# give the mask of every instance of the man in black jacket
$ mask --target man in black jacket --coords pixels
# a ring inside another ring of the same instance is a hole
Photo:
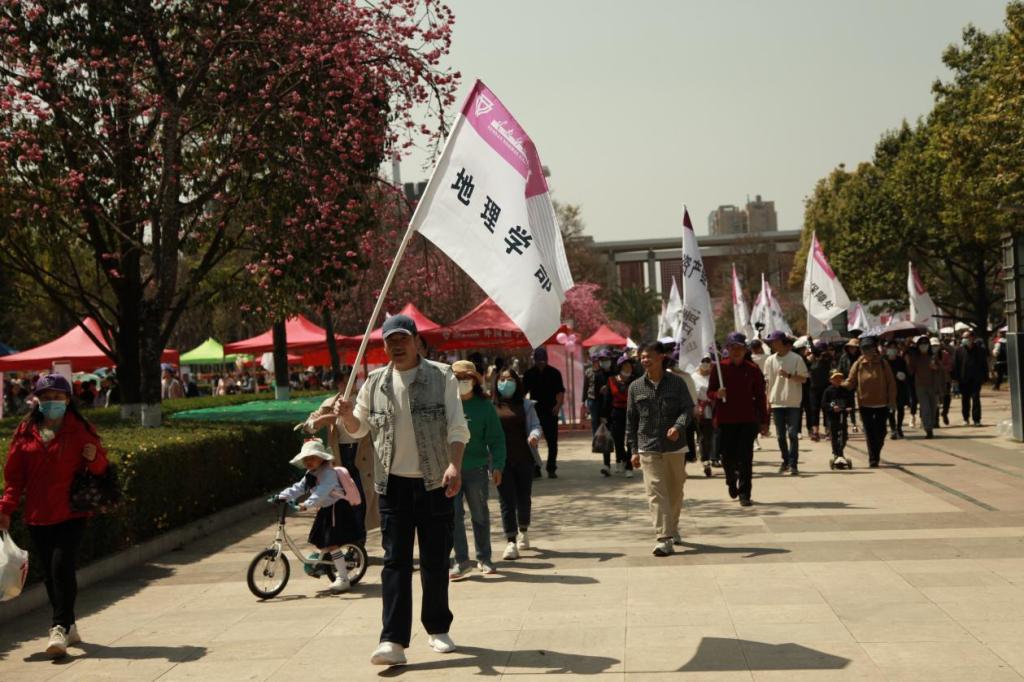
[[[964,425],[968,425],[972,419],[975,426],[981,426],[981,415],[980,392],[981,388],[988,376],[988,354],[982,342],[976,338],[973,331],[968,330],[962,333],[960,344],[955,353],[952,378],[958,385],[962,403],[962,413]]]

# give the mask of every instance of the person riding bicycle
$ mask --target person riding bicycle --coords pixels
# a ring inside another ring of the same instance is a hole
[[[832,449],[832,464],[841,468],[845,468],[850,464],[845,456],[844,451],[848,436],[845,416],[848,411],[852,410],[854,402],[854,397],[851,391],[843,387],[844,373],[835,369],[830,376],[830,385],[824,390],[821,400],[822,411],[829,431]]]
[[[318,510],[307,541],[319,549],[324,560],[329,555],[337,570],[337,577],[330,587],[330,591],[336,594],[348,591],[351,586],[344,552],[338,551],[342,545],[359,543],[360,537],[360,526],[352,508],[361,504],[361,497],[355,483],[347,469],[332,467],[333,456],[320,439],[310,439],[305,441],[299,453],[289,462],[293,465],[307,469],[303,478],[277,495],[278,500],[293,501],[308,493],[306,500],[298,507],[301,512],[311,508]]]

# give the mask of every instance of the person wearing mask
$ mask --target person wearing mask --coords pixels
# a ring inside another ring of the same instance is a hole
[[[716,448],[715,427],[713,420],[713,402],[708,395],[709,382],[713,367],[711,357],[705,356],[691,376],[695,389],[696,405],[694,411],[694,420],[696,424],[697,441],[700,453],[700,459],[706,477],[712,477],[712,466],[721,466],[718,453]]]
[[[682,544],[678,526],[683,500],[683,490],[686,478],[684,450],[686,426],[692,417],[693,401],[682,378],[666,370],[665,346],[655,340],[645,344],[641,350],[641,364],[645,371],[644,375],[629,386],[627,405],[627,441],[633,455],[632,467],[641,467],[657,541],[653,551],[654,556],[665,557],[674,553],[674,544]]]
[[[611,359],[605,351],[599,351],[595,348],[590,351],[591,365],[586,368],[584,374],[584,381],[582,393],[586,402],[592,429],[592,437],[595,435],[603,417],[603,409],[607,396],[607,381],[613,375]]]
[[[542,432],[534,401],[525,399],[521,378],[512,369],[505,369],[498,376],[494,401],[505,437],[506,449],[506,462],[499,489],[502,525],[507,543],[503,555],[503,560],[517,560],[520,556],[520,552],[531,548],[528,532],[531,521],[534,454],[541,438]]]
[[[711,373],[708,388],[708,397],[714,401],[715,421],[718,426],[720,451],[729,494],[732,499],[739,498],[741,506],[750,506],[752,502],[752,481],[753,443],[757,434],[768,435],[769,415],[766,393],[765,377],[755,363],[747,357],[746,336],[740,332],[734,331],[727,336],[726,343],[729,358],[721,363],[722,379],[720,383],[717,373]]]
[[[414,542],[418,541],[422,599],[421,620],[428,635],[427,644],[438,654],[456,650],[448,632],[454,617],[449,607],[448,557],[453,545],[454,508],[451,499],[460,491],[463,454],[470,435],[459,393],[458,382],[450,366],[421,359],[417,351],[417,329],[414,320],[400,313],[383,321],[382,336],[389,364],[370,373],[354,401],[340,399],[335,406],[348,435],[357,440],[370,433],[374,444],[374,485],[379,498],[382,543],[385,551],[382,573],[383,624],[379,645],[370,658],[373,665],[404,665],[411,636],[413,596],[412,586]]]
[[[801,419],[802,388],[808,377],[807,365],[803,359],[791,350],[793,340],[781,331],[774,331],[767,338],[773,353],[766,361],[764,374],[767,385],[768,396],[782,460],[778,473],[789,473],[794,476],[798,475],[799,445],[798,435]]]
[[[66,656],[67,647],[82,642],[76,623],[75,607],[77,596],[76,564],[78,552],[90,514],[73,512],[70,506],[70,493],[74,476],[84,469],[97,476],[103,474],[108,466],[106,452],[95,429],[82,415],[72,398],[72,387],[63,376],[52,374],[39,377],[34,392],[36,403],[12,436],[4,471],[4,492],[0,504],[0,530],[9,531],[11,516],[24,499],[23,521],[27,527],[34,548],[33,561],[38,560],[52,611],[52,617],[46,653],[55,658]]]
[[[809,362],[808,393],[809,425],[811,440],[818,442],[821,438],[820,427],[823,407],[822,402],[824,393],[830,384],[830,376],[834,368],[834,364],[832,351],[827,342],[818,340],[813,345]]]
[[[523,384],[530,398],[536,402],[536,408],[541,424],[548,451],[546,466],[548,479],[557,479],[558,433],[558,421],[565,395],[565,388],[561,372],[548,364],[548,354],[545,348],[541,347],[534,350],[534,366],[528,370],[523,377]],[[534,474],[539,477],[539,470]]]
[[[894,411],[890,411],[888,418],[891,440],[904,439],[903,428],[906,410],[909,403],[909,369],[898,344],[893,341],[886,344],[884,351],[886,361],[892,370],[896,381],[896,406]]]
[[[999,391],[1004,380],[1005,380],[1008,367],[1008,352],[1007,341],[1005,333],[998,338],[994,345],[992,353],[994,364],[995,377],[993,386],[994,390]]]
[[[859,338],[851,338],[845,345],[837,363],[837,368],[843,373],[844,377],[848,377],[850,369],[855,361],[859,358],[861,354]],[[857,411],[851,405],[850,418],[853,433],[859,433],[859,428],[857,424]]]
[[[861,416],[865,435],[870,467],[875,468],[879,467],[880,457],[884,445],[888,415],[891,410],[895,409],[897,396],[896,379],[888,362],[884,360],[878,351],[877,340],[873,337],[862,337],[860,342],[861,356],[852,365],[843,386],[854,392]]]
[[[490,481],[500,486],[506,461],[506,445],[504,433],[495,406],[484,394],[482,377],[474,363],[468,360],[458,360],[451,367],[459,383],[459,393],[471,435],[462,460],[462,487],[453,499],[455,515],[454,521],[453,556],[449,569],[449,580],[458,581],[467,576],[462,567],[470,560],[465,524],[465,501],[469,506],[478,571],[486,576],[496,573],[492,560],[488,501]]]
[[[937,426],[941,396],[947,381],[946,374],[934,352],[928,336],[919,336],[915,341],[914,350],[908,353],[906,360],[908,369],[915,387],[918,400],[921,425],[925,432],[925,438],[930,439],[934,437],[934,430]]]
[[[634,361],[627,355],[623,354],[617,361],[618,373],[608,379],[606,389],[603,414],[612,431],[616,459],[615,472],[620,473],[624,472],[627,478],[633,478],[632,456],[626,441],[626,414],[628,402],[628,389],[636,378],[634,371]]]
[[[768,356],[765,352],[762,342],[758,339],[754,339],[750,343],[749,359],[763,372],[764,370],[764,366]]]
[[[940,364],[944,370],[946,375],[946,382],[942,396],[941,417],[943,426],[949,426],[949,411],[951,406],[952,396],[952,376],[954,365],[955,350],[949,341],[948,336],[941,339],[932,339],[932,344],[936,349],[936,355]]]
[[[988,355],[980,339],[977,339],[973,331],[969,330],[962,333],[959,349],[955,351],[952,378],[960,393],[963,422],[965,426],[973,422],[974,426],[981,426],[982,412],[980,397],[980,391],[988,376]]]

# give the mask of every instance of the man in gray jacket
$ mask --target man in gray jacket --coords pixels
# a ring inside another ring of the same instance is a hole
[[[633,468],[642,467],[645,488],[657,537],[657,543],[653,551],[654,556],[667,556],[673,553],[673,545],[682,543],[678,528],[683,499],[683,490],[686,478],[685,463],[686,442],[684,437],[694,404],[683,378],[665,370],[665,347],[659,342],[651,342],[642,346],[640,360],[646,374],[630,385],[628,392],[626,423],[626,437],[633,453]]]
[[[374,470],[380,510],[382,541],[385,554],[382,575],[383,627],[379,645],[370,661],[378,665],[402,665],[411,638],[413,545],[418,536],[422,593],[421,619],[432,649],[442,654],[456,650],[448,632],[453,619],[448,603],[448,557],[452,549],[454,509],[451,498],[459,491],[462,456],[470,434],[459,397],[458,384],[449,366],[421,359],[417,351],[417,329],[413,319],[399,314],[384,322],[382,332],[390,365],[372,372],[359,392],[355,402],[339,401],[337,409],[348,435],[358,439],[369,433],[373,440],[375,452]]]

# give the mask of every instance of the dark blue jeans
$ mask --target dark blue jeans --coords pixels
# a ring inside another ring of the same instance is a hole
[[[517,462],[519,463],[507,463],[504,470],[501,484],[498,488],[500,495],[500,507],[503,530],[508,541],[515,541],[519,531],[526,532],[531,523],[532,501],[533,467],[530,463]]]
[[[467,536],[465,526],[465,501],[469,507],[477,560],[490,563],[492,556],[490,537],[490,525],[488,503],[490,478],[487,466],[462,470],[462,486],[458,494],[453,498],[454,508],[454,521],[453,536],[454,558],[460,565],[469,559]]]
[[[453,619],[448,602],[448,558],[452,548],[453,506],[443,488],[427,491],[422,479],[393,476],[388,477],[387,494],[380,496],[381,534],[385,557],[381,576],[383,611],[382,640],[408,647],[411,636],[412,616],[412,600],[413,548],[418,536],[422,596],[421,621],[428,634],[448,633]]]
[[[782,461],[791,466],[798,463],[799,453],[799,446],[798,435],[801,424],[801,407],[772,407],[772,414]]]

